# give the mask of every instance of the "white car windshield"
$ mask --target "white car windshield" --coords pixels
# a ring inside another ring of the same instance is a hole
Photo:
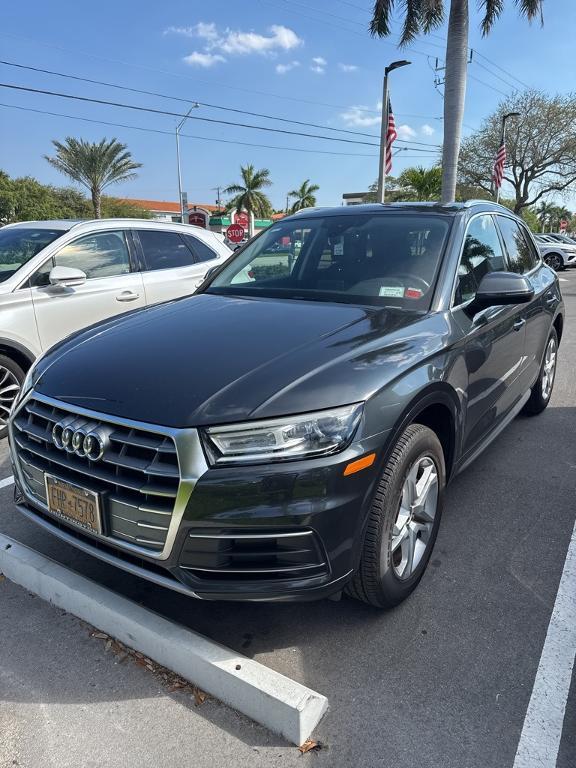
[[[299,216],[275,224],[239,252],[213,280],[205,290],[209,293],[236,295],[254,295],[284,298],[332,301],[425,310],[429,307],[451,220],[446,215],[403,212],[379,214],[347,214],[309,217]]]

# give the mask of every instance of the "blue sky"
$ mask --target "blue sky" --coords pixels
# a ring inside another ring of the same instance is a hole
[[[409,58],[413,64],[392,74],[391,98],[401,138],[414,142],[394,160],[394,174],[411,164],[432,165],[442,133],[442,97],[434,85],[434,59],[444,56],[444,29],[420,40],[399,53],[392,40],[372,40],[366,31],[372,4],[367,0],[256,0],[242,4],[223,0],[216,4],[193,2],[150,3],[102,0],[95,4],[58,0],[52,3],[32,1],[4,6],[0,40],[1,59],[177,97],[371,134],[367,137],[329,132],[201,107],[193,115],[376,143],[383,66],[396,58]],[[214,203],[217,188],[236,181],[241,163],[270,168],[273,183],[269,193],[276,208],[285,206],[286,193],[307,178],[320,185],[318,203],[340,205],[342,192],[364,190],[377,176],[377,147],[313,139],[190,120],[182,133],[205,138],[182,138],[183,183],[191,201]],[[51,139],[71,135],[91,140],[114,136],[126,143],[143,166],[137,179],[108,190],[120,196],[176,201],[177,183],[173,130],[179,119],[0,88],[0,103],[160,131],[155,133],[0,107],[0,167],[12,175],[31,175],[46,183],[63,184],[68,182],[42,158],[51,152]],[[480,36],[473,0],[470,44],[480,55],[470,66],[464,133],[474,128],[520,82],[551,92],[573,91],[576,73],[574,33],[576,9],[572,0],[545,1],[545,25],[529,24],[516,14],[516,4],[508,0],[505,13],[488,39]],[[1,65],[1,82],[179,112],[187,110],[183,102],[127,92]],[[307,151],[238,146],[224,141],[272,145]]]

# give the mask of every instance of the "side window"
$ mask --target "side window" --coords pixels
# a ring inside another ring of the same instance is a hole
[[[505,244],[508,256],[509,269],[513,272],[524,274],[532,270],[538,264],[538,258],[521,227],[517,222],[510,218],[503,216],[498,216],[498,222]]]
[[[205,262],[217,258],[218,254],[214,251],[200,239],[190,235],[184,235],[183,238],[193,254],[196,262]]]
[[[124,231],[103,231],[79,238],[68,244],[55,254],[54,259],[55,266],[63,266],[79,269],[86,273],[88,279],[114,276],[129,273],[130,269],[130,259]],[[44,265],[35,277],[41,278],[47,265]]]
[[[489,272],[502,271],[506,268],[500,240],[491,215],[481,215],[472,220],[466,233],[462,255],[458,270],[458,274],[454,305],[458,305],[473,299],[482,278]]]
[[[169,269],[187,266],[194,264],[194,259],[191,252],[178,233],[149,230],[138,230],[138,234],[142,247],[146,271]]]
[[[49,275],[54,265],[53,258],[51,258],[41,266],[30,278],[30,287],[44,287],[49,285]]]

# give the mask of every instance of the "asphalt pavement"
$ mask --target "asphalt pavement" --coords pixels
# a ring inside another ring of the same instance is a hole
[[[576,446],[576,271],[561,274],[567,314],[554,393],[549,408],[537,418],[518,417],[481,457],[449,486],[443,520],[429,569],[413,597],[392,612],[382,613],[348,599],[291,605],[210,603],[195,601],[141,581],[72,549],[21,517],[13,507],[11,486],[0,488],[0,531],[162,614],[254,658],[329,697],[330,709],[314,735],[323,749],[301,757],[295,748],[212,699],[197,707],[191,695],[170,691],[144,668],[118,658],[82,624],[6,581],[0,583],[0,767],[157,766],[301,766],[304,759],[331,768],[354,766],[406,768],[512,768],[575,523]],[[576,683],[573,675],[556,768],[576,767]],[[0,481],[11,473],[4,443],[0,447]]]

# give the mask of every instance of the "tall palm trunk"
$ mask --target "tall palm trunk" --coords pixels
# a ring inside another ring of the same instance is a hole
[[[94,188],[94,186],[91,190],[91,196],[94,214],[94,218],[99,219],[101,218],[101,193],[99,188]]]
[[[455,201],[458,161],[460,147],[462,122],[464,113],[466,86],[468,46],[468,29],[469,25],[468,0],[451,0],[447,39],[444,104],[444,139],[442,164],[443,170],[441,203],[446,204]]]

